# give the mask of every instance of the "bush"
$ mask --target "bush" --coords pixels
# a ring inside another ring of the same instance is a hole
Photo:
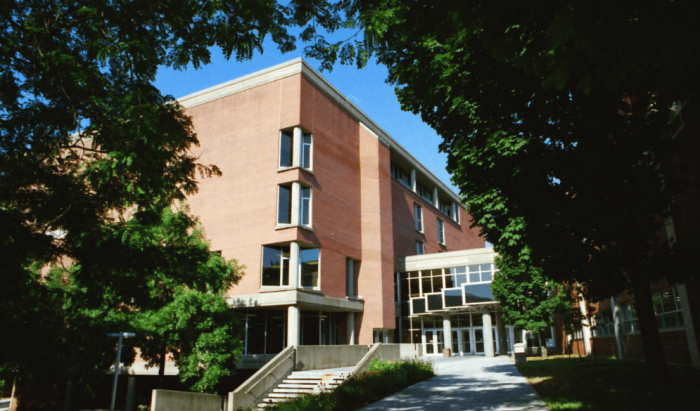
[[[277,411],[353,411],[375,402],[407,387],[435,376],[435,372],[432,363],[420,360],[380,361],[374,359],[370,364],[368,372],[358,376],[352,377],[335,390],[312,395],[307,395],[288,402],[279,403],[269,409]]]

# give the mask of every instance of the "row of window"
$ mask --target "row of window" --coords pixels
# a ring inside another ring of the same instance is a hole
[[[459,223],[459,216],[454,214],[451,202],[445,201],[438,199],[436,205],[436,200],[430,190],[425,186],[419,182],[416,181],[415,186],[415,193],[428,203],[436,207],[449,218]],[[391,176],[407,188],[413,191],[411,184],[411,178],[410,174],[395,163],[391,162]]]
[[[278,185],[278,203],[277,224],[293,224],[307,227],[311,227],[311,219],[312,189],[297,183],[290,183]],[[295,134],[294,130],[281,131],[280,135],[279,166],[281,168],[300,167],[304,169],[311,170],[312,166],[312,134],[302,132],[299,128],[296,133],[299,141],[295,141]],[[298,214],[293,216],[293,210],[295,203],[298,207]],[[293,189],[295,184],[298,184],[298,190]],[[299,145],[298,150],[295,150],[295,145]],[[294,157],[298,151],[299,158]]]
[[[290,246],[263,246],[262,260],[262,286],[289,286],[290,268]],[[301,287],[310,287],[317,288],[319,281],[319,248],[300,249],[299,279]]]

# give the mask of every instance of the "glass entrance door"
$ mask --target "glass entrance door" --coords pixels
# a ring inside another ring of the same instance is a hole
[[[460,350],[462,355],[471,354],[472,354],[471,334],[471,330],[469,329],[463,329],[461,333],[462,341],[461,346],[461,350]]]
[[[452,330],[452,355],[458,355],[460,354],[459,335],[459,331],[457,330]]]
[[[477,354],[484,354],[484,345],[483,328],[474,328],[473,330],[474,334],[475,352]]]
[[[442,354],[444,349],[444,331],[437,330],[439,331],[435,332],[437,333],[437,347],[436,354]]]
[[[434,344],[435,344],[433,331],[426,331],[428,330],[424,331],[425,343],[425,353],[428,354],[435,354],[435,349]]]

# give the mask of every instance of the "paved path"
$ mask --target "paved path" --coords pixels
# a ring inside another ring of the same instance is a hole
[[[362,409],[362,411],[399,410],[421,411],[419,410],[444,411],[472,410],[476,411],[497,410],[501,411],[510,410],[547,411],[546,407],[538,395],[522,375],[517,371],[510,358],[505,356],[490,358],[479,356],[466,356],[449,358],[436,357],[430,360],[435,364],[438,375],[429,380],[412,386]]]

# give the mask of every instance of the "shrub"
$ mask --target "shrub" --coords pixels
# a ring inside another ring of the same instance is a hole
[[[352,377],[339,387],[333,391],[303,396],[287,402],[277,404],[269,409],[277,411],[353,411],[368,405],[407,387],[435,376],[435,372],[432,363],[420,360],[380,361],[372,360],[368,372],[361,375]]]

